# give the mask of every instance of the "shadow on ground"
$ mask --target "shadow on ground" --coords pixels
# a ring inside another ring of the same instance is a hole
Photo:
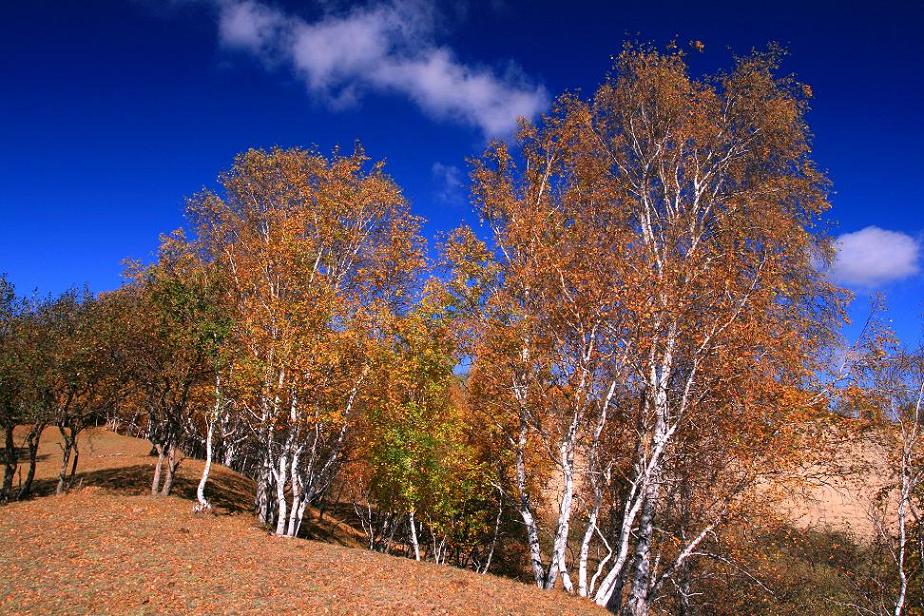
[[[80,472],[75,476],[72,489],[93,486],[117,493],[129,495],[142,495],[150,493],[153,465],[137,464],[137,465]],[[210,476],[207,488],[207,496],[210,502],[220,510],[233,513],[248,511],[252,509],[252,484],[246,478],[223,473]],[[180,473],[175,479],[172,493],[179,498],[195,500],[198,480]],[[54,494],[57,486],[57,478],[49,478],[34,481],[33,492],[35,496],[46,496]]]

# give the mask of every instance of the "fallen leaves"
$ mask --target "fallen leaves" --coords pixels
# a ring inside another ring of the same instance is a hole
[[[119,494],[111,477],[132,478],[132,474],[112,475],[112,469],[137,466],[142,457],[105,455],[109,446],[135,440],[98,431],[94,435],[95,452],[86,456],[89,469],[107,479],[107,489],[92,486],[66,496],[41,498],[0,507],[0,613],[34,614],[65,613],[201,614],[262,612],[344,614],[603,614],[595,605],[557,593],[545,593],[511,580],[314,541],[268,537],[248,512],[204,516],[193,513],[190,500]],[[219,494],[224,503],[248,499],[250,495]],[[232,481],[217,481],[215,490],[241,487]],[[143,484],[121,485],[122,490],[136,494]],[[143,451],[145,443],[137,440],[137,451]]]

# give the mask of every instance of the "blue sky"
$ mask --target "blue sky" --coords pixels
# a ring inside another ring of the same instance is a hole
[[[426,217],[428,236],[473,218],[466,204],[466,157],[479,153],[489,136],[504,134],[516,113],[535,114],[564,89],[592,93],[627,37],[657,42],[701,40],[706,51],[691,58],[693,70],[710,70],[728,63],[729,56],[776,40],[791,50],[784,67],[812,86],[815,96],[809,120],[815,135],[816,159],[833,180],[831,221],[844,249],[836,274],[860,294],[852,313],[859,316],[871,289],[885,290],[896,330],[907,343],[920,341],[924,294],[921,270],[924,213],[922,96],[924,92],[924,8],[918,3],[791,2],[759,3],[603,2],[546,3],[505,0],[430,4],[416,0],[362,3],[216,0],[96,0],[89,2],[39,0],[5,4],[0,17],[0,265],[21,291],[56,292],[77,283],[100,291],[118,286],[124,257],[149,258],[159,235],[183,224],[183,199],[213,181],[236,153],[253,146],[319,146],[323,151],[361,139],[372,157],[387,159],[389,171],[404,188],[416,212]]]

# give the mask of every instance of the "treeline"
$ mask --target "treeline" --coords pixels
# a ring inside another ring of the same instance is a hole
[[[873,327],[846,353],[838,336],[848,295],[820,273],[834,251],[819,222],[828,207],[828,181],[813,161],[805,115],[811,90],[779,71],[777,50],[739,58],[730,70],[699,78],[690,76],[681,50],[630,46],[590,100],[566,94],[536,124],[524,123],[512,143],[493,143],[472,165],[472,200],[487,233],[459,227],[441,241],[438,263],[428,263],[420,226],[394,181],[362,152],[324,154],[298,149],[245,152],[219,180],[220,190],[200,192],[188,201],[189,231],[163,236],[156,262],[129,266],[124,287],[98,296],[74,292],[43,301],[19,299],[4,280],[0,297],[0,414],[5,432],[3,500],[29,496],[40,432],[55,425],[65,438],[58,492],[68,489],[78,466],[77,434],[100,421],[148,437],[158,456],[150,492],[169,495],[182,452],[206,458],[196,509],[209,511],[207,478],[213,459],[256,480],[255,514],[278,535],[298,536],[310,505],[349,504],[372,549],[469,568],[527,575],[542,589],[562,588],[620,613],[742,613],[773,594],[753,540],[781,527],[774,509],[800,471],[824,453],[822,436],[838,418],[901,428],[898,526],[885,505],[879,549],[896,563],[838,606],[899,614],[920,597],[916,525],[921,480],[917,450],[919,358],[887,352],[888,334]],[[25,423],[27,476],[14,490],[18,459],[12,429]]]

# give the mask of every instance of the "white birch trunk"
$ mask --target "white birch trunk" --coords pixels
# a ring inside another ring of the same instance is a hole
[[[899,536],[898,540],[897,553],[895,557],[899,578],[899,590],[896,599],[893,612],[894,616],[901,616],[904,612],[909,580],[906,565],[908,511],[913,493],[919,484],[920,480],[919,472],[914,467],[915,452],[919,438],[922,406],[924,402],[924,381],[922,381],[918,393],[913,415],[910,421],[902,425],[903,441],[900,473],[901,477],[900,498],[897,511]]]
[[[410,536],[415,559],[416,561],[420,561],[420,552],[418,539],[414,512],[412,509],[408,515],[410,530]]]
[[[593,537],[597,530],[597,521],[602,500],[602,491],[596,486],[594,486],[594,502],[588,517],[587,525],[582,539],[578,562],[578,595],[584,597],[588,597],[593,590],[588,583],[588,570],[589,550]]]
[[[279,454],[278,469],[273,470],[276,486],[276,497],[277,505],[275,534],[281,536],[285,536],[287,517],[287,502],[285,494],[285,485],[287,481],[288,465],[287,455],[288,443],[286,449]]]
[[[573,477],[573,456],[571,452],[573,437],[569,435],[560,447],[560,459],[563,487],[562,496],[559,511],[559,517],[553,547],[552,558],[549,573],[546,577],[545,584],[546,589],[554,588],[558,575],[562,575],[564,587],[569,592],[573,591],[567,569],[566,556],[572,508],[574,486]]]
[[[291,506],[286,534],[293,537],[297,535],[297,530],[300,525],[300,517],[304,510],[304,504],[303,483],[300,476],[299,469],[299,465],[302,447],[299,445],[293,453],[290,466],[291,490],[292,495],[291,500]]]
[[[543,563],[537,523],[532,512],[527,484],[524,451],[526,445],[527,427],[525,419],[521,417],[520,434],[516,451],[516,474],[517,488],[519,492],[518,509],[527,532],[527,539],[530,555],[531,567],[536,585],[540,588],[544,587],[545,573]]]
[[[195,509],[198,512],[206,512],[211,511],[212,507],[205,497],[205,488],[209,475],[212,462],[212,448],[215,419],[213,419],[208,421],[205,447],[206,449],[206,458],[201,477],[197,487],[197,499],[198,503]]]

